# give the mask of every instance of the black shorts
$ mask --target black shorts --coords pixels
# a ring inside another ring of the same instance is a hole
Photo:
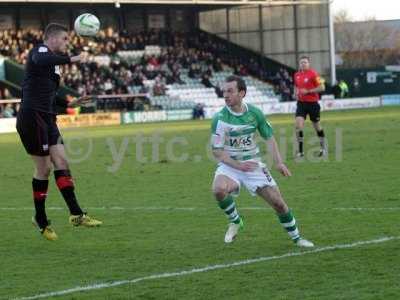
[[[49,155],[49,150],[50,146],[63,143],[59,130],[56,123],[56,117],[55,115],[44,112],[27,109],[20,109],[17,116],[16,128],[22,142],[28,154],[39,156],[45,156]]]
[[[303,117],[305,120],[307,117],[307,115],[309,115],[312,122],[316,122],[320,121],[320,106],[318,102],[304,102],[298,101],[297,103],[297,107],[295,116],[298,117]]]

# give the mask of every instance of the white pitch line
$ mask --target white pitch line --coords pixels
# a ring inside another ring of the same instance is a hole
[[[161,273],[133,279],[100,283],[84,286],[79,286],[69,289],[44,293],[26,297],[14,298],[14,300],[32,300],[64,295],[79,292],[95,290],[109,288],[124,285],[137,283],[142,281],[184,276],[193,274],[200,273],[221,269],[226,269],[234,267],[258,263],[261,262],[281,259],[290,257],[301,256],[308,254],[311,254],[335,250],[352,248],[364,245],[377,244],[400,239],[400,236],[393,236],[391,237],[384,237],[372,240],[355,242],[350,244],[341,244],[323,247],[312,250],[297,252],[290,252],[282,255],[256,258],[238,261],[233,263],[213,265],[170,273]]]
[[[400,207],[370,207],[372,208],[364,207],[338,207],[336,208],[330,208],[333,210],[361,210],[359,211],[366,210],[372,211],[377,210],[400,210]]]
[[[87,207],[88,210],[108,210],[123,211],[127,210],[138,211],[196,211],[209,210],[209,208],[201,207],[138,207],[126,207],[114,206],[112,207]],[[395,211],[400,210],[400,207],[338,207],[331,208],[323,208],[318,211],[328,210],[349,211],[384,211],[386,210],[391,211]],[[0,211],[32,211],[34,207],[0,207]],[[273,210],[269,207],[239,207],[239,210]],[[66,207],[47,207],[46,210],[66,210]]]

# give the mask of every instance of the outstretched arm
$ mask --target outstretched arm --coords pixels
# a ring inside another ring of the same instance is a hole
[[[69,102],[68,103],[68,107],[74,107],[82,105],[89,103],[91,103],[93,97],[89,95],[87,95],[75,99]]]
[[[87,55],[84,53],[78,54],[80,55],[70,57],[68,56],[59,55],[52,53],[45,47],[39,47],[39,48],[34,54],[33,52],[32,58],[33,62],[41,66],[62,65],[77,62],[83,61],[86,57]]]

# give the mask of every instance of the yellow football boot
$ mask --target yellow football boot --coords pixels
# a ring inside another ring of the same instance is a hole
[[[54,230],[48,225],[44,228],[40,228],[34,216],[32,218],[32,224],[39,230],[43,237],[47,239],[47,240],[54,241],[58,239],[58,237]]]
[[[79,226],[94,227],[100,226],[102,223],[102,221],[100,221],[88,216],[85,212],[84,214],[80,215],[71,215],[69,218],[69,223],[75,226]]]

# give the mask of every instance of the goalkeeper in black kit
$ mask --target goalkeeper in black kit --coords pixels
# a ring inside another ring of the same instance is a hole
[[[102,222],[88,216],[79,205],[74,190],[74,184],[66,157],[63,141],[56,123],[56,94],[59,86],[60,77],[59,66],[84,61],[86,57],[85,53],[69,57],[64,54],[68,43],[68,29],[62,25],[51,23],[46,28],[44,34],[44,43],[37,46],[30,50],[25,68],[25,75],[22,87],[22,97],[21,108],[17,117],[17,130],[23,145],[27,152],[32,158],[35,168],[32,181],[33,196],[35,211],[32,221],[46,239],[51,240],[57,240],[57,235],[51,227],[45,211],[45,204],[48,187],[48,179],[53,167],[56,184],[62,195],[70,211],[69,221],[72,225],[92,227],[101,225]],[[57,103],[62,106],[75,105],[87,100],[84,96],[72,102]]]

